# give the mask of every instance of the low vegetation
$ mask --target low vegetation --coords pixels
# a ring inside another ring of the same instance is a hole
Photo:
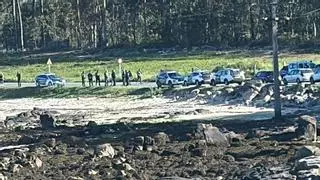
[[[183,74],[190,72],[192,68],[198,69],[215,70],[224,67],[239,68],[246,71],[246,75],[250,77],[253,73],[254,69],[254,65],[256,65],[257,69],[266,70],[272,70],[272,58],[270,54],[266,55],[261,53],[257,54],[231,53],[218,54],[217,52],[203,52],[196,54],[186,54],[159,56],[124,57],[123,69],[130,70],[136,79],[136,72],[141,68],[144,81],[153,81],[159,69],[165,69],[176,70]],[[74,56],[66,57],[62,58],[57,56],[56,60],[52,58],[53,64],[51,67],[52,72],[53,72],[69,81],[80,81],[80,75],[82,71],[94,73],[97,69],[102,77],[105,70],[110,74],[112,69],[116,71],[119,79],[121,77],[118,73],[119,67],[115,57],[108,57],[96,59],[91,59],[81,60]],[[28,62],[20,60],[20,65],[15,64],[12,58],[12,63],[8,62],[4,57],[0,58],[1,64],[7,64],[7,66],[0,66],[0,72],[4,73],[6,81],[12,81],[16,79],[16,72],[18,71],[22,73],[22,80],[31,82],[37,74],[48,71],[46,63],[47,55],[36,59],[29,59]],[[283,64],[296,60],[309,59],[317,63],[320,63],[320,55],[316,54],[284,54],[280,56],[279,63],[281,68]]]

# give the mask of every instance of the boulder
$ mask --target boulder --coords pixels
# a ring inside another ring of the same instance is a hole
[[[48,113],[43,113],[45,114],[41,114],[40,117],[40,123],[42,128],[45,129],[51,129],[56,127],[56,120]]]
[[[0,174],[0,180],[8,180],[8,178],[1,173]]]
[[[100,157],[106,157],[113,158],[115,155],[115,151],[111,144],[107,143],[106,144],[102,144],[97,146],[95,150],[95,154],[99,156]]]
[[[305,146],[301,148],[296,151],[295,158],[299,159],[304,158],[310,156],[317,155],[315,156],[320,156],[320,148],[319,148],[315,146]]]
[[[154,141],[155,145],[159,146],[163,146],[164,145],[168,142],[170,142],[169,136],[165,133],[164,132],[161,132],[157,133],[154,137]]]
[[[307,178],[314,179],[319,179],[320,177],[320,170],[319,172],[320,166],[320,156],[308,156],[310,157],[306,157],[299,160],[295,163],[294,171],[293,171],[298,177],[298,179],[309,179]]]
[[[298,127],[296,130],[296,133],[298,136],[299,137],[309,141],[315,140],[316,134],[316,118],[308,115],[304,115],[302,116],[301,116],[297,119]]]
[[[197,138],[204,138],[206,141],[207,145],[213,145],[219,147],[217,146],[227,147],[230,145],[227,138],[226,137],[222,132],[220,132],[218,128],[213,126],[210,124],[198,124],[196,135]]]

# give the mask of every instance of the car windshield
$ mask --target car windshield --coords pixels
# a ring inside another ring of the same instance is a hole
[[[174,73],[168,73],[168,76],[171,78],[175,77],[180,76],[178,73],[172,72]]]
[[[49,75],[48,77],[51,79],[57,79],[58,77],[54,75]]]

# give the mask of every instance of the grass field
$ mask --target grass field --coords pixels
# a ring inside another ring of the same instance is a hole
[[[248,76],[252,75],[254,65],[261,70],[272,70],[272,57],[270,53],[266,54],[262,53],[232,53],[202,52],[197,54],[188,54],[159,56],[146,56],[124,57],[124,62],[122,65],[123,68],[131,71],[135,78],[137,69],[141,69],[143,74],[143,80],[148,81],[153,80],[159,70],[164,69],[176,70],[183,74],[190,72],[192,68],[204,69],[212,71],[214,69],[225,67],[239,68],[246,71],[247,75]],[[116,70],[117,73],[119,68],[115,57],[78,59],[73,56],[56,58],[59,56],[55,55],[52,59],[53,63],[51,67],[51,71],[64,78],[68,81],[80,81],[80,75],[82,71],[94,73],[97,69],[102,77],[105,71],[111,72],[111,70]],[[33,81],[36,75],[43,72],[47,72],[47,67],[46,62],[48,55],[42,57],[38,56],[34,59],[31,58],[27,60],[25,59],[21,60],[17,55],[13,56],[0,56],[0,72],[4,73],[6,80],[11,81],[15,80],[17,71],[22,72],[22,81]],[[310,59],[317,63],[320,63],[320,55],[316,54],[281,54],[279,58],[280,68],[285,63],[297,60],[306,59]]]

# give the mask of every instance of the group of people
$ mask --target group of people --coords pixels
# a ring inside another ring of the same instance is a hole
[[[113,70],[111,71],[111,75],[109,78],[109,74],[106,70],[104,73],[104,78],[102,79],[101,80],[100,76],[98,69],[93,75],[91,72],[88,72],[87,75],[84,71],[81,73],[81,77],[82,85],[84,88],[86,85],[86,78],[87,78],[89,86],[94,86],[94,80],[95,82],[95,86],[101,86],[101,82],[104,82],[104,85],[107,86],[109,85],[109,81],[110,82],[112,86],[116,86],[116,74],[115,70]],[[126,70],[122,70],[122,76],[121,78],[123,85],[128,86],[133,79],[133,75],[132,75],[131,71]],[[137,72],[137,82],[142,82],[142,73],[140,69]]]

